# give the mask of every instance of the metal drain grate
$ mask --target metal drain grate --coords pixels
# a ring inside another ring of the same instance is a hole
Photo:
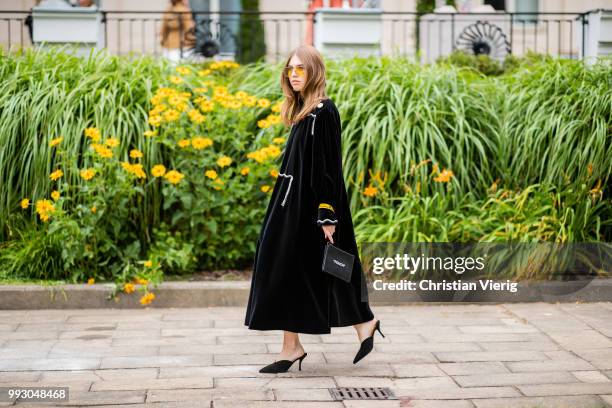
[[[329,388],[330,393],[334,400],[382,400],[397,399],[391,390],[386,387],[341,387],[337,388]]]

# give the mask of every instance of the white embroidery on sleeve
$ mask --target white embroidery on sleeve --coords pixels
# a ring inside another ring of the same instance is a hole
[[[311,113],[308,115],[313,116],[314,120],[313,118],[312,124],[311,135],[314,135],[314,130],[316,118],[316,114]]]
[[[281,206],[284,206],[290,190],[293,178],[293,176],[289,174],[280,173],[277,175],[282,176],[288,178],[289,178],[289,184],[283,200],[281,203]]]

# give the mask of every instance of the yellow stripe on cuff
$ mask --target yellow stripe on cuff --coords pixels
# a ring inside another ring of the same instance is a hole
[[[319,203],[319,208],[326,208],[334,212],[335,212],[333,208],[330,204],[325,203],[321,203],[320,205]]]

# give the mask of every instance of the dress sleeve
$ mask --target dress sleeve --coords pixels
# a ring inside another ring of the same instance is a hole
[[[334,111],[324,109],[316,114],[310,127],[312,144],[311,177],[310,184],[315,197],[315,202],[317,206],[317,226],[337,224],[339,219],[339,206],[342,184],[342,164],[340,135],[341,131],[339,117]]]

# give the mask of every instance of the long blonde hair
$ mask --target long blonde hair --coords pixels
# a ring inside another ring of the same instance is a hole
[[[281,74],[280,83],[285,98],[281,106],[281,117],[283,122],[287,125],[295,124],[300,121],[310,113],[316,106],[321,101],[328,98],[325,89],[326,84],[325,73],[325,66],[322,58],[318,50],[310,45],[305,44],[297,47],[291,51],[283,67],[287,67],[293,55],[297,55],[304,66],[306,76],[306,80],[301,91],[294,91],[289,79],[285,74],[284,68]]]

